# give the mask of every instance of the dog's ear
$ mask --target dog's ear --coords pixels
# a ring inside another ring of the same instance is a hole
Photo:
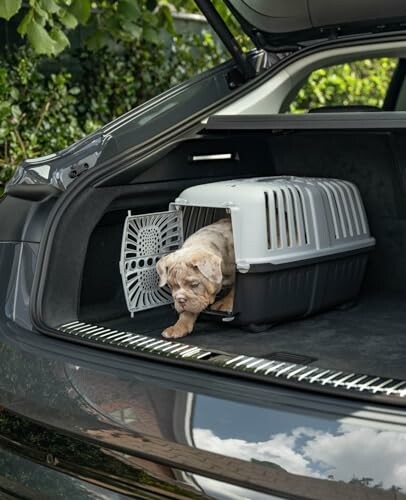
[[[163,257],[157,262],[156,267],[160,279],[159,283],[159,287],[162,287],[166,285],[167,281],[168,274],[168,270],[173,260],[172,254],[170,254]]]
[[[221,284],[223,278],[221,266],[223,260],[218,256],[211,254],[204,254],[195,260],[193,264],[196,266],[203,276],[204,276],[210,281],[218,285]]]

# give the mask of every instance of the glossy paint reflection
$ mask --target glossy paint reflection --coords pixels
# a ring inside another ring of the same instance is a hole
[[[283,411],[275,407],[264,408],[186,392],[176,391],[108,378],[102,382],[79,369],[71,370],[71,382],[81,394],[91,395],[88,401],[111,420],[134,430],[192,446],[199,449],[286,471],[295,475],[341,482],[392,491],[406,491],[406,434],[382,428],[348,422],[344,419],[314,415],[301,415],[296,412]],[[217,482],[207,479],[196,481],[207,493]],[[231,487],[229,498],[245,498],[243,492],[237,493]],[[104,396],[106,392],[115,394],[114,402],[107,402]]]
[[[37,464],[36,463],[25,459],[0,447],[0,486],[3,493],[14,494],[18,498],[40,498],[44,500],[48,499],[67,498],[75,498],[75,500],[95,499],[106,500],[118,500],[130,498],[130,497],[89,483],[73,477]]]
[[[233,403],[229,403],[227,412],[218,413],[211,411],[217,404],[214,399],[199,396],[196,401],[193,423],[193,439],[197,447],[213,452],[220,452],[229,456],[238,456],[246,460],[267,463],[271,466],[280,467],[294,474],[327,479],[391,490],[406,491],[406,434],[364,426],[307,416],[301,416],[277,410],[265,410],[260,420],[249,406]],[[247,433],[247,421],[251,424]]]

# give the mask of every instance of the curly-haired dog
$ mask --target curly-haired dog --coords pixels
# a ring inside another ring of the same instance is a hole
[[[183,337],[191,333],[199,313],[211,305],[213,310],[232,311],[234,296],[235,262],[233,238],[231,220],[226,218],[220,220],[201,229],[189,237],[184,243],[182,248],[160,259],[157,264],[157,269],[160,279],[159,285],[162,287],[168,284],[172,291],[176,311],[180,314],[177,322],[163,331],[162,335],[167,338],[178,338]],[[226,296],[215,303],[216,297],[222,288],[232,286],[230,291]]]

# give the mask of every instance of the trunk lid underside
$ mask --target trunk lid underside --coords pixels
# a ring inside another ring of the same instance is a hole
[[[270,49],[274,50],[283,45],[299,44],[313,40],[319,40],[335,38],[339,36],[355,35],[385,31],[394,31],[403,30],[406,22],[406,6],[403,0],[389,0],[385,2],[378,0],[359,0],[355,2],[351,0],[332,1],[318,0],[297,0],[286,2],[286,0],[224,0],[226,4],[234,14],[243,29],[250,37],[258,48]]]

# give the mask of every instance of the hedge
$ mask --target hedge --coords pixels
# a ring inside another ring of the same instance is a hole
[[[382,107],[384,100],[392,75],[397,63],[397,59],[389,58],[381,58],[377,59],[368,59],[325,68],[314,71],[300,89],[295,99],[290,106],[290,113],[302,113],[310,109],[328,105],[332,106],[339,105],[368,105]]]

